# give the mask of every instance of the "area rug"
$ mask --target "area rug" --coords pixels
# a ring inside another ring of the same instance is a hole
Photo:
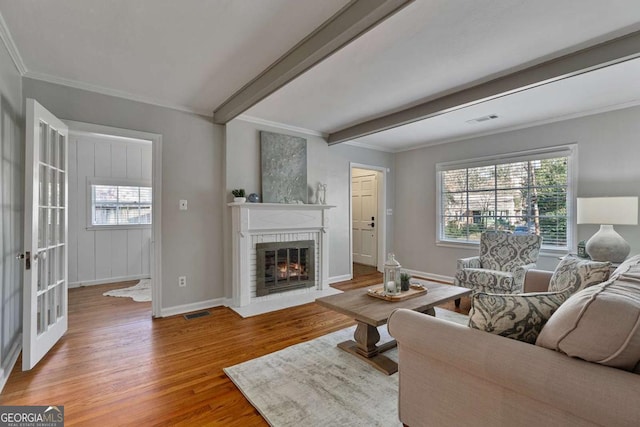
[[[135,285],[131,287],[127,288],[111,290],[103,293],[103,296],[122,297],[128,297],[133,299],[133,301],[140,302],[145,302],[152,301],[151,294],[151,279],[142,279]]]
[[[226,374],[270,425],[275,426],[400,426],[397,409],[398,389],[398,375],[385,375],[363,361],[337,348],[338,343],[353,338],[354,326],[307,342],[291,346],[280,351],[224,369]],[[463,324],[468,321],[467,316],[446,310],[436,308],[436,317]],[[381,343],[391,340],[385,325],[380,327]],[[397,362],[397,348],[383,353]]]

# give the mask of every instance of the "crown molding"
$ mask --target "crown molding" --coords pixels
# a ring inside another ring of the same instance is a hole
[[[27,71],[23,76],[32,79],[65,86],[97,93],[138,102],[179,111],[209,117],[213,116],[211,111],[198,110],[179,105],[161,101],[153,98],[139,95],[135,95],[128,92],[107,88],[100,86],[78,81],[31,71]]]
[[[152,98],[133,94],[124,91],[120,91],[78,81],[49,75],[28,70],[20,54],[3,17],[0,11],[0,38],[4,44],[16,67],[21,76],[33,79],[88,91],[130,100],[161,107],[209,117],[213,115],[212,111],[197,110],[183,106],[160,101]]]
[[[23,76],[27,73],[27,69],[14,41],[6,24],[6,23],[0,11],[0,38],[3,42],[9,53],[17,69],[21,76]]]
[[[284,129],[294,132],[299,133],[320,137],[326,139],[329,135],[326,133],[304,128],[267,120],[256,117],[242,114],[236,117],[237,120],[239,120],[256,124],[266,126]]]
[[[565,121],[608,112],[630,108],[640,105],[640,99],[636,99],[628,102],[613,104],[584,111],[562,115],[556,117],[530,122],[524,124],[473,134],[466,136],[437,140],[427,143],[394,150],[397,153],[409,151],[455,142],[459,142],[482,137],[515,131]]]
[[[383,152],[390,153],[395,153],[399,151],[400,150],[384,147],[382,147],[370,144],[360,142],[356,141],[347,141],[340,143],[341,144],[367,149]],[[338,144],[333,144],[336,145],[340,145]]]

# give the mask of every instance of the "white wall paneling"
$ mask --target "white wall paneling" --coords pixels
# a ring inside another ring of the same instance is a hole
[[[86,232],[78,227],[78,238],[77,242],[69,240],[70,247],[74,246],[77,248],[69,253],[77,253],[77,264],[78,268],[76,272],[69,271],[69,286],[71,287],[79,285],[81,281],[89,281],[94,280],[96,276],[95,271],[95,232]],[[68,224],[72,227],[77,227],[77,224]],[[72,276],[76,279],[71,279]]]
[[[111,243],[112,243],[112,235],[113,231],[107,230],[99,230],[94,232],[95,238],[94,254],[95,260],[95,277],[92,279],[106,279],[112,276],[112,264],[114,260],[112,257],[113,255]],[[91,248],[80,248],[78,250],[90,252]],[[90,233],[93,231],[84,231]]]
[[[108,177],[112,176],[111,169],[112,158],[111,155],[111,144],[94,144],[93,142],[85,141],[83,145],[92,146],[94,147],[95,157],[97,159],[101,159],[97,162],[94,161],[91,163],[95,165],[95,174],[85,176],[93,176]]]
[[[147,272],[151,271],[151,245],[152,233],[151,229],[142,229],[141,232],[142,233],[141,240],[142,244],[141,259],[141,272]],[[144,254],[150,254],[147,256]]]
[[[111,235],[111,270],[108,277],[122,277],[141,273],[139,268],[134,271],[128,272],[128,266],[131,260],[137,260],[139,255],[134,252],[130,252],[129,250],[123,251],[122,248],[128,248],[128,241],[130,233],[138,230],[117,230],[109,231],[101,230],[95,234],[108,233]]]
[[[78,227],[74,226],[78,221],[78,213],[77,209],[69,209],[68,216],[68,236],[69,242],[74,242],[76,243],[68,246],[68,278],[69,282],[73,282],[77,281],[79,265],[78,248]],[[77,194],[78,190],[78,186],[77,179],[72,178],[78,175],[77,146],[77,141],[72,138],[68,138],[68,169],[69,173],[68,186],[68,190],[67,194]]]
[[[126,174],[127,178],[134,179],[141,179],[142,161],[142,147],[130,144],[126,148]],[[149,152],[147,159],[145,159],[147,163],[151,163],[151,157]]]
[[[130,181],[134,186],[143,181],[151,182],[152,162],[152,153],[151,142],[126,138],[71,133],[69,152],[70,168],[69,200],[70,206],[70,247],[69,276],[70,286],[104,283],[146,277],[150,277],[151,226],[132,228],[94,229],[88,228],[90,211],[90,193],[88,187],[93,180],[105,179],[124,184]]]
[[[142,229],[133,229],[126,231],[127,258],[126,256],[127,263],[124,269],[128,275],[137,275],[142,274],[142,257],[148,257],[148,252],[143,254],[142,235]],[[149,273],[147,270],[145,273]]]

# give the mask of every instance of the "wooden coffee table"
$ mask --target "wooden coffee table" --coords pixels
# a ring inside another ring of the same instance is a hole
[[[387,323],[388,318],[395,309],[402,308],[413,310],[435,316],[434,307],[470,294],[471,289],[422,280],[412,279],[412,283],[416,281],[429,289],[427,293],[408,299],[400,301],[386,301],[367,295],[368,288],[357,289],[338,294],[316,299],[318,304],[356,319],[357,325],[354,335],[354,340],[350,340],[340,343],[338,347],[364,360],[379,370],[389,375],[398,371],[397,363],[380,353],[390,349],[397,345],[395,340],[379,345],[380,336],[377,327]]]

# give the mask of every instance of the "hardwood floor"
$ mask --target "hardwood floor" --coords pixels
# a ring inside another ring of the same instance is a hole
[[[377,269],[376,267],[358,263],[353,262],[353,277],[356,278],[362,275],[368,274],[377,273]]]
[[[31,372],[20,372],[20,359],[0,396],[0,405],[65,405],[65,425],[189,425],[264,426],[268,425],[227,377],[222,369],[352,325],[353,321],[345,316],[319,306],[314,303],[244,319],[228,308],[221,307],[210,309],[211,316],[188,320],[181,316],[159,319],[151,319],[151,303],[137,303],[128,298],[102,297],[105,290],[132,285],[123,283],[72,289],[69,293],[69,331]],[[334,285],[342,290],[380,283],[381,275],[377,273]]]

